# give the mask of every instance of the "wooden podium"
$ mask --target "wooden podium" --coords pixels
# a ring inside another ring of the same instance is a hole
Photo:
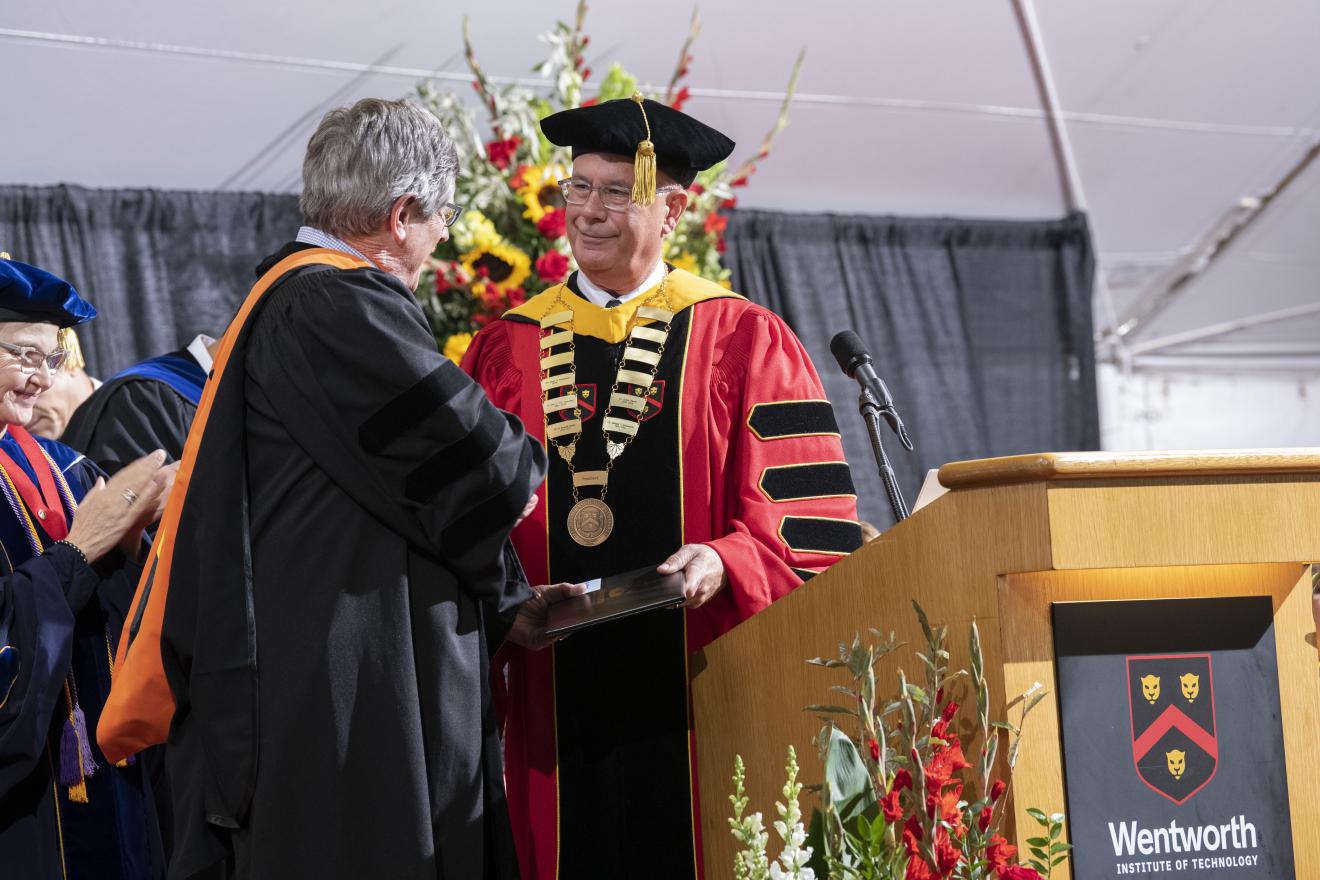
[[[1266,595],[1272,598],[1294,854],[1298,867],[1320,865],[1320,691],[1309,563],[1320,560],[1320,449],[1166,453],[1068,453],[1031,455],[947,464],[938,474],[949,492],[700,652],[691,663],[706,877],[729,877],[734,844],[728,829],[730,781],[736,754],[746,761],[751,810],[763,811],[768,828],[782,781],[786,747],[795,745],[805,782],[818,782],[822,771],[812,739],[822,726],[807,704],[836,702],[828,688],[845,680],[838,672],[806,664],[807,657],[837,657],[838,643],[874,627],[908,644],[877,667],[880,694],[897,692],[897,662],[918,678],[922,669],[913,652],[924,642],[910,603],[920,601],[933,623],[948,624],[952,669],[967,668],[967,632],[973,618],[980,627],[994,719],[1004,717],[1004,701],[1040,682],[1050,693],[1027,719],[1013,786],[1017,836],[1034,836],[1036,825],[1022,811],[1033,805],[1048,812],[1065,811],[1050,604],[1057,601]],[[804,813],[815,799],[803,792]]]

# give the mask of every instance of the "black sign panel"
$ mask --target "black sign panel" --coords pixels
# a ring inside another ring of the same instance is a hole
[[[1135,876],[1197,880],[1294,878],[1294,871],[1271,604],[1269,596],[1208,599],[1054,603],[1053,616],[1069,832],[1073,846],[1073,877],[1082,880]]]

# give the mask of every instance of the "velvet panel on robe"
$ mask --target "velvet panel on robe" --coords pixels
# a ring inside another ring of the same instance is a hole
[[[215,390],[175,543],[161,647],[176,707],[167,754],[176,807],[176,846],[170,877],[462,878],[509,877],[516,873],[502,791],[500,754],[489,693],[485,631],[496,617],[508,619],[530,592],[506,536],[544,472],[544,452],[516,420],[492,407],[476,384],[439,353],[419,305],[398,280],[373,268],[343,270],[314,266],[295,270],[268,291],[237,336]],[[243,521],[237,558],[218,558],[205,537],[212,526]],[[229,682],[256,705],[225,701]],[[210,492],[235,480],[246,490],[226,496]],[[293,244],[264,264],[263,272],[300,247]],[[219,497],[235,499],[231,510],[215,503]]]
[[[207,375],[186,350],[155,358],[120,373],[106,382],[75,410],[61,439],[70,446],[81,451],[112,475],[125,465],[157,449],[164,449],[170,461],[179,460],[197,405],[201,386]]]
[[[97,769],[86,780],[86,802],[71,800],[68,787],[57,783],[61,738],[72,695],[86,716],[87,730],[93,731],[111,682],[110,660],[141,567],[124,563],[117,552],[90,568],[70,546],[54,545],[36,516],[27,514],[36,531],[30,532],[6,503],[0,513],[0,753],[0,876],[36,880],[91,877],[113,880],[153,880],[164,876],[164,859],[152,798],[141,760],[123,768],[112,766],[89,739]],[[100,472],[91,462],[59,443],[37,437],[38,443],[63,474],[73,498],[80,500]],[[37,473],[11,435],[0,438],[0,448],[35,481]],[[29,534],[34,534],[45,551],[35,556]]]
[[[499,659],[507,665],[506,780],[522,870],[525,878],[578,877],[588,865],[637,877],[701,876],[693,741],[686,685],[686,656],[860,545],[854,497],[837,430],[814,369],[799,342],[777,316],[690,274],[674,269],[668,290],[679,308],[652,387],[626,390],[650,398],[637,437],[611,473],[608,502],[615,514],[615,533],[596,549],[577,546],[566,534],[562,520],[571,502],[570,481],[553,452],[542,506],[514,532],[515,545],[533,582],[575,580],[660,562],[681,543],[706,543],[718,552],[728,575],[728,586],[699,610],[653,613],[581,633],[541,653],[506,646]],[[544,437],[539,361],[540,316],[567,308],[574,312],[576,385],[581,399],[608,398],[629,317],[649,293],[609,311],[574,294],[572,278],[565,289],[553,288],[478,333],[463,363],[497,404],[521,416],[531,433]],[[577,469],[600,467],[602,399],[584,410]],[[674,748],[673,731],[681,734],[683,748]],[[683,828],[666,824],[677,813]]]

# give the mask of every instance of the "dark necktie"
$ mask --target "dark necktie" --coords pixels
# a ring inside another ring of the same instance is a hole
[[[613,308],[621,305],[621,301],[616,298],[611,298],[607,301],[606,306],[608,308]]]

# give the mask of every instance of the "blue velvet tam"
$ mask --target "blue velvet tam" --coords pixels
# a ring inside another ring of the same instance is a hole
[[[98,311],[80,296],[69,283],[44,270],[15,260],[0,259],[0,322],[33,322],[50,323],[62,328],[74,326],[96,317]]]

